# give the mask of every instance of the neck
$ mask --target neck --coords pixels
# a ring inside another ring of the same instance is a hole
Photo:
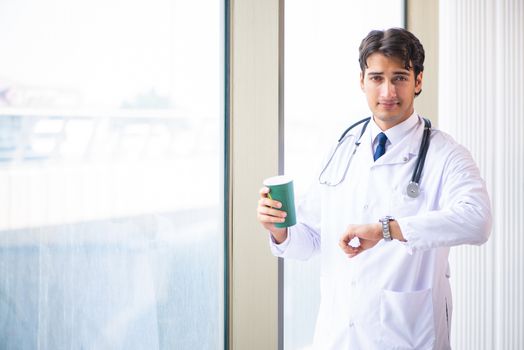
[[[385,131],[403,122],[409,118],[414,112],[414,110],[411,111],[411,112],[403,116],[395,116],[384,118],[373,116],[373,120],[382,131]]]

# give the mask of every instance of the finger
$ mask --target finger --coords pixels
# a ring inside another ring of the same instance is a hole
[[[339,241],[339,244],[346,246],[348,246],[349,242],[351,241],[353,236],[351,235],[344,235],[344,237],[343,235]]]
[[[354,232],[348,231],[347,232],[343,234],[340,238],[339,242],[343,243],[346,245],[348,245],[351,240],[357,236],[353,233]]]
[[[354,254],[360,249],[360,245],[359,247],[355,247],[351,246],[346,243],[342,241],[340,241],[339,244],[339,246],[344,252],[345,253],[349,255],[350,254]]]
[[[347,246],[351,240],[356,237],[356,234],[355,225],[349,225],[346,230],[340,238],[340,241],[344,241]]]
[[[267,198],[261,198],[259,201],[259,206],[264,206],[274,208],[280,208],[282,207],[282,203],[278,201]]]
[[[350,252],[346,253],[349,258],[352,258],[356,256],[362,252],[363,251],[362,247],[358,246],[360,247],[353,247],[353,248]]]
[[[266,198],[268,194],[270,191],[270,189],[269,188],[264,186],[265,187],[262,187],[259,191],[259,193],[262,198]]]
[[[258,213],[271,216],[280,217],[286,217],[287,215],[288,214],[284,211],[279,210],[264,206],[259,206],[258,209]]]
[[[285,220],[285,218],[281,217],[272,216],[258,213],[257,217],[259,222],[264,223],[283,223]]]
[[[362,250],[360,250],[356,251],[357,252],[351,254],[347,254],[347,255],[349,258],[353,258],[362,252]]]

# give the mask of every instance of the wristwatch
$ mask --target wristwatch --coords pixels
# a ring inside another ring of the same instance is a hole
[[[392,239],[390,230],[389,226],[389,222],[394,220],[395,219],[391,216],[385,216],[381,218],[380,217],[379,221],[382,225],[383,238],[387,241],[391,241]]]

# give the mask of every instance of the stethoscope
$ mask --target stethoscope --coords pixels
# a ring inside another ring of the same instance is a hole
[[[319,176],[319,183],[325,185],[334,187],[343,182],[345,178],[353,157],[361,143],[361,139],[372,117],[368,117],[359,121],[352,125],[343,132],[333,152],[324,167]],[[350,156],[347,164],[342,176],[339,181],[334,183],[322,178],[325,172],[334,158],[338,149],[349,137],[348,133],[360,124],[364,124],[357,140],[356,140],[354,149]],[[417,198],[420,193],[420,180],[430,142],[431,128],[431,123],[428,119],[424,118],[424,132],[415,168],[410,181],[407,187],[407,195],[413,198]]]

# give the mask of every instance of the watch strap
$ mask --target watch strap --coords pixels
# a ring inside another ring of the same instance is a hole
[[[391,216],[386,216],[379,219],[379,221],[382,225],[382,231],[384,240],[389,241],[393,240],[392,239],[389,224],[390,220],[391,221],[395,219]]]

